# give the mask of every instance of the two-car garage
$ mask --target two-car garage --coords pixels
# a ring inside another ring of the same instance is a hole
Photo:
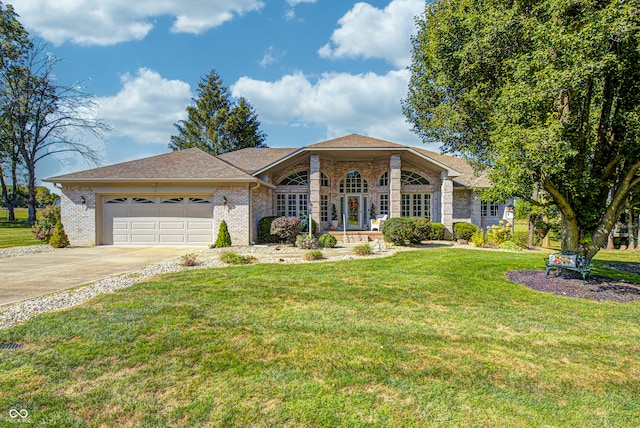
[[[102,225],[101,244],[148,245],[206,245],[213,242],[213,195],[170,195],[162,196],[140,195],[111,195],[102,197]]]

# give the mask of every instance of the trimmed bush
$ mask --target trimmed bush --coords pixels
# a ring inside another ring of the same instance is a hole
[[[230,235],[228,231],[227,225],[225,220],[223,220],[220,225],[215,245],[217,248],[230,247],[232,244]]]
[[[474,224],[467,222],[458,222],[454,223],[453,227],[455,239],[461,239],[466,241],[470,241],[473,234],[477,232],[479,228]]]
[[[336,246],[337,242],[337,240],[333,235],[329,234],[322,234],[318,240],[319,245],[324,248],[332,248]]]
[[[306,253],[305,252],[304,260],[307,261],[311,261],[320,260],[324,258],[322,252],[319,250],[313,250],[315,251],[310,251]]]
[[[369,255],[372,253],[372,249],[370,245],[368,243],[364,243],[353,248],[353,253],[357,255],[364,256]]]
[[[64,248],[69,246],[68,238],[63,228],[61,221],[58,221],[55,226],[54,232],[49,241],[49,245],[55,248]]]
[[[272,221],[271,226],[270,233],[279,237],[280,241],[290,244],[294,244],[298,235],[299,235],[302,228],[301,219],[297,217],[278,217]]]
[[[405,245],[409,238],[410,230],[408,226],[409,222],[408,218],[397,218],[391,218],[383,222],[381,227],[381,231],[386,242],[391,242],[395,245]]]
[[[56,225],[60,220],[60,206],[47,206],[41,213],[40,219],[31,227],[35,238],[48,243],[54,232]]]
[[[433,231],[432,225],[430,221],[424,218],[414,217],[409,218],[409,227],[408,238],[409,244],[414,245],[420,245],[422,241],[428,240],[432,239]]]
[[[446,228],[442,223],[432,222],[431,224],[430,222],[431,230],[431,234],[429,238],[431,240],[445,240]]]
[[[259,242],[264,243],[280,243],[280,238],[276,235],[271,234],[271,225],[274,219],[279,218],[276,216],[268,216],[260,219],[258,225],[258,236]]]

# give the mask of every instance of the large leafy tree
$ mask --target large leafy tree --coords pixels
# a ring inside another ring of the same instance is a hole
[[[540,185],[562,214],[564,225],[563,248],[580,252],[591,258],[606,241],[611,228],[623,211],[630,192],[640,184],[640,45],[640,16],[637,2],[596,0],[540,0],[518,1],[496,0],[441,0],[430,3],[418,21],[418,33],[414,40],[408,98],[403,101],[404,113],[424,142],[441,142],[445,151],[462,155],[487,171],[494,187],[486,196],[494,199],[514,196],[530,199],[536,185]]]
[[[178,132],[170,137],[169,148],[174,151],[195,147],[199,148],[211,154],[216,155],[249,147],[267,147],[264,143],[266,136],[259,128],[260,123],[253,108],[246,99],[240,98],[238,102],[234,103],[228,90],[215,70],[211,70],[205,78],[201,79],[197,91],[197,97],[192,99],[193,104],[187,107],[187,119],[179,121],[173,125]]]
[[[14,208],[18,205],[20,196],[18,179],[20,164],[19,148],[14,144],[11,133],[10,115],[4,114],[14,106],[6,96],[9,85],[7,79],[14,69],[20,66],[21,61],[33,46],[27,32],[18,20],[18,16],[11,5],[4,6],[0,1],[0,95],[0,136],[0,190],[2,194],[2,201],[8,212],[9,221],[15,221]]]

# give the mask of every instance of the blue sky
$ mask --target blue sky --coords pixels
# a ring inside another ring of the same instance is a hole
[[[214,68],[235,97],[244,95],[255,108],[270,147],[298,147],[351,133],[358,133],[409,145],[421,145],[419,139],[412,133],[401,112],[400,100],[406,96],[410,55],[410,36],[415,33],[414,17],[424,10],[425,0],[369,0],[365,2],[326,0],[21,0],[12,3],[23,24],[37,41],[46,42],[51,53],[63,60],[56,68],[56,77],[62,85],[83,81],[87,91],[97,97],[101,108],[95,113],[114,127],[106,142],[92,142],[102,154],[104,165],[168,152],[169,137],[174,133],[173,123],[186,117],[185,111],[201,78]],[[90,168],[74,155],[59,159],[43,161],[38,172],[40,178]]]

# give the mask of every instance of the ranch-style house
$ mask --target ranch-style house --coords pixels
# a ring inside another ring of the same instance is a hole
[[[112,245],[206,245],[215,241],[220,223],[226,221],[234,245],[248,245],[258,242],[258,221],[265,216],[312,216],[322,232],[331,228],[334,212],[338,230],[367,230],[372,216],[405,217],[424,217],[444,224],[451,234],[454,222],[470,222],[484,228],[501,220],[507,206],[481,202],[472,189],[490,186],[484,175],[475,175],[469,164],[458,158],[365,136],[354,134],[298,148],[250,148],[214,156],[194,148],[45,179],[61,189],[61,218],[70,243],[75,246]]]

